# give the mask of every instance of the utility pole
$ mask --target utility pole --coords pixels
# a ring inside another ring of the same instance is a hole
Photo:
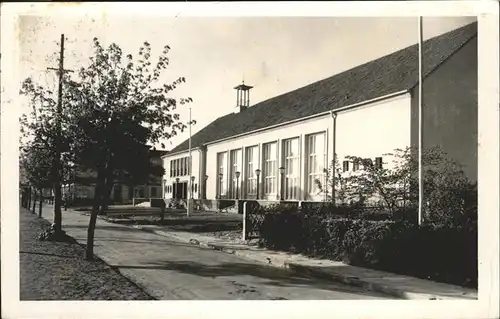
[[[192,201],[193,195],[192,193],[193,191],[192,168],[192,164],[191,135],[191,120],[192,122],[191,115],[191,106],[189,109],[189,157],[188,161],[189,161],[188,165],[189,175],[189,180],[188,184],[189,186],[187,202],[187,216],[189,217],[191,213],[192,209],[193,199]]]
[[[58,68],[47,68],[50,70],[55,70],[58,75],[58,97],[56,115],[56,131],[57,129],[55,145],[54,172],[54,224],[56,233],[61,232],[61,225],[62,217],[61,208],[62,204],[61,191],[61,173],[62,135],[61,123],[62,111],[62,93],[64,73],[72,71],[68,70],[64,70],[64,40],[65,42],[64,34],[61,34],[59,64]]]
[[[418,224],[421,225],[423,220],[424,191],[423,178],[423,122],[423,65],[423,51],[422,49],[423,35],[422,16],[418,16],[418,21],[418,78],[419,83],[418,88],[419,88],[418,93],[419,98],[418,99],[419,103],[418,108],[418,121],[419,125],[418,144],[419,149],[418,152],[418,172],[419,176],[418,178],[419,182],[418,211]]]

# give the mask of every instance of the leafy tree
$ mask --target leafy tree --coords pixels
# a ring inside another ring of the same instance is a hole
[[[176,98],[169,96],[175,88],[185,82],[185,78],[181,77],[169,84],[161,84],[160,77],[169,64],[168,53],[170,48],[165,46],[154,66],[151,61],[151,46],[147,41],[140,47],[136,61],[131,54],[124,55],[121,48],[113,43],[106,48],[95,37],[93,41],[94,53],[88,66],[80,68],[76,78],[68,81],[65,98],[70,107],[65,110],[71,129],[68,135],[71,139],[71,153],[75,154],[76,165],[96,172],[96,187],[93,207],[89,223],[86,255],[87,259],[93,259],[93,242],[96,219],[99,209],[105,205],[112,186],[120,172],[124,171],[131,176],[136,169],[134,165],[138,166],[145,162],[147,150],[145,144],[155,144],[161,139],[168,139],[185,129],[186,125],[174,111],[180,105],[191,102],[191,98]]]
[[[70,142],[67,135],[65,134],[68,130],[68,123],[64,115],[58,113],[56,109],[57,103],[54,97],[54,92],[35,83],[31,78],[27,78],[23,82],[21,87],[20,94],[29,97],[29,102],[32,110],[27,114],[23,114],[20,120],[21,124],[21,145],[25,145],[25,154],[32,152],[40,152],[44,149],[42,154],[31,154],[36,158],[43,154],[47,155],[46,159],[51,159],[51,172],[54,195],[54,232],[61,233],[62,218],[61,211],[61,190],[60,177],[62,173],[62,167],[55,166],[57,141],[60,141],[60,146],[62,151],[67,150]],[[61,130],[57,127],[59,122]]]
[[[52,174],[52,157],[49,150],[36,140],[21,147],[21,154],[20,163],[27,179],[30,185],[32,185],[39,194],[39,215],[41,218],[42,208],[43,189],[51,187],[53,181]],[[36,197],[34,197],[33,210],[35,213],[36,201]]]

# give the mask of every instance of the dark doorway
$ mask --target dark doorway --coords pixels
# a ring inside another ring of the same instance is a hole
[[[188,183],[186,182],[182,182],[178,183],[173,183],[173,187],[174,193],[173,191],[174,197],[174,198],[179,199],[187,199],[187,189]]]

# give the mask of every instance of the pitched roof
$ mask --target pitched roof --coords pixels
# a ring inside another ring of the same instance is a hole
[[[418,43],[406,48],[353,68],[328,78],[316,82],[295,90],[258,103],[239,113],[233,113],[220,117],[209,124],[191,137],[192,148],[199,147],[206,143],[298,119],[353,104],[412,88],[418,83]],[[477,21],[468,25],[427,40],[423,42],[423,68],[424,78],[477,34]],[[188,149],[188,139],[173,149],[170,153],[180,152]]]

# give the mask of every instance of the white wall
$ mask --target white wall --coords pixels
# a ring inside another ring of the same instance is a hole
[[[216,187],[218,171],[217,170],[217,153],[226,151],[229,159],[229,152],[234,149],[252,146],[259,146],[259,168],[263,171],[262,161],[263,155],[262,145],[271,142],[278,142],[278,157],[281,158],[282,140],[292,138],[299,137],[299,145],[301,145],[301,151],[300,172],[299,185],[302,185],[300,197],[304,197],[305,166],[305,162],[302,157],[304,151],[305,137],[309,134],[322,132],[326,132],[327,145],[331,144],[332,139],[331,134],[333,123],[332,116],[328,115],[323,117],[308,120],[298,123],[264,131],[207,146],[207,163],[206,170],[209,177],[207,183],[207,198],[212,199],[216,198],[217,187]],[[245,186],[244,179],[246,175],[246,165],[245,156],[242,156],[242,160],[241,167],[243,168],[242,175],[240,179],[240,189],[243,187],[242,193],[245,194]],[[260,199],[275,200],[279,198],[268,198],[263,196],[263,179],[262,175],[259,184],[259,189]],[[279,176],[277,176],[278,197],[280,181]],[[331,153],[331,146],[327,146],[326,154]],[[277,166],[284,164],[278,160]],[[331,159],[331,155],[326,156]]]
[[[403,149],[410,146],[410,131],[411,127],[410,123],[411,111],[410,105],[411,101],[409,94],[402,96],[376,103],[371,104],[353,109],[339,112],[337,116],[336,129],[337,138],[336,141],[336,151],[340,165],[346,156],[355,156],[374,159],[377,157],[383,157],[383,162],[388,162],[384,167],[391,168],[393,159],[382,154],[393,152],[397,148]]]
[[[188,182],[189,186],[189,175],[181,176],[176,176],[170,177],[170,161],[176,159],[188,157],[190,152],[186,151],[185,152],[179,153],[172,156],[168,156],[163,158],[163,166],[165,170],[165,174],[163,178],[163,186],[165,186],[165,182],[168,185],[172,185],[175,181],[177,177],[179,178],[179,182]],[[192,197],[196,199],[199,198],[201,194],[200,181],[201,176],[200,165],[200,153],[198,149],[194,149],[191,153],[192,159],[192,170],[191,175],[195,177],[194,184],[196,184],[196,193],[195,191]],[[172,192],[166,194],[164,188],[164,198],[172,198],[173,194]]]
[[[404,148],[410,145],[410,94],[405,94],[397,97],[348,110],[338,112],[335,125],[336,135],[335,147],[340,163],[346,155],[365,157],[374,159],[397,148]],[[203,183],[199,183],[202,174],[206,174],[201,165],[206,169],[207,181],[207,199],[215,199],[217,195],[218,172],[217,163],[217,154],[221,152],[227,152],[226,170],[225,175],[229,174],[230,151],[236,149],[242,149],[241,166],[240,189],[241,199],[246,193],[245,187],[246,167],[245,147],[258,146],[259,152],[259,167],[263,172],[263,144],[270,142],[277,142],[278,148],[277,167],[282,166],[283,162],[282,156],[283,140],[298,137],[300,148],[300,158],[299,199],[306,200],[323,200],[321,195],[309,197],[307,188],[306,138],[309,134],[325,132],[326,136],[326,166],[332,161],[334,124],[331,115],[327,115],[232,139],[207,145],[206,163],[200,163],[200,153],[198,149],[193,151],[193,173],[199,186],[194,198],[199,198]],[[175,177],[170,178],[170,160],[187,156],[188,151],[164,158],[164,166],[166,173],[165,179],[170,186],[175,181]],[[263,179],[261,175],[259,185],[260,199],[274,200],[279,199],[281,181],[278,173],[276,177],[278,192],[272,198],[263,196]],[[225,188],[229,188],[230,179],[225,178]],[[188,175],[179,179],[187,181]],[[392,160],[384,157],[384,162]],[[166,195],[167,199],[171,197],[171,193]]]

